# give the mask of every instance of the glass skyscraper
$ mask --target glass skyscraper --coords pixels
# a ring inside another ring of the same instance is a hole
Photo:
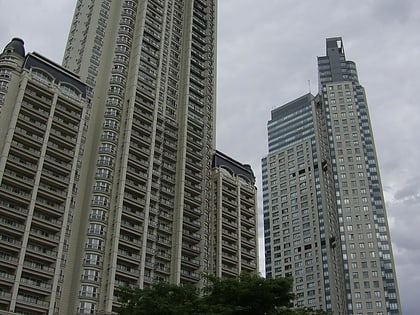
[[[295,280],[294,288],[297,306],[308,306],[332,311],[336,314],[355,314],[374,315],[397,314],[401,312],[390,237],[372,132],[364,89],[359,83],[355,63],[345,59],[342,38],[329,38],[326,42],[326,56],[318,57],[319,79],[319,94],[315,97],[308,95],[273,110],[271,119],[268,124],[269,153],[263,160],[263,189],[266,265],[267,277],[293,276]]]

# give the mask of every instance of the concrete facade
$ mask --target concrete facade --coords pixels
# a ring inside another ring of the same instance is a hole
[[[0,148],[1,155],[0,162],[0,310],[23,314],[58,314],[58,306],[62,300],[62,285],[64,276],[68,270],[66,264],[68,257],[71,232],[78,223],[74,221],[75,202],[80,174],[80,166],[85,130],[85,120],[89,103],[86,85],[79,80],[77,76],[36,53],[24,55],[23,40],[13,39],[0,56],[1,85],[5,88],[1,91],[0,123],[1,127]]]

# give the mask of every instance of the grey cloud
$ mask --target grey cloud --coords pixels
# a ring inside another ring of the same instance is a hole
[[[396,192],[394,196],[396,200],[405,200],[415,202],[420,202],[420,177],[415,177],[417,178],[412,178],[405,186],[398,190]]]
[[[404,23],[408,20],[411,14],[413,9],[413,4],[412,6],[413,1],[406,1],[384,0],[377,0],[373,1],[375,10],[374,9],[375,14],[378,18],[384,22],[389,23],[393,22]]]

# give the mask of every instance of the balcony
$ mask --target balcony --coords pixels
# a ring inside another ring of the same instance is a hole
[[[10,254],[4,252],[0,252],[0,264],[3,263],[4,263],[8,265],[12,265],[14,268],[17,265],[18,261],[18,257],[10,255]]]
[[[0,272],[0,282],[3,282],[4,281],[9,283],[14,282],[15,276],[16,275],[11,274],[1,271]]]
[[[254,249],[250,249],[250,250],[245,248],[241,248],[241,255],[244,256],[249,259],[255,259],[256,257],[256,253]]]
[[[229,219],[233,220],[236,220],[237,216],[237,211],[231,210],[225,207],[223,207],[222,210],[222,217],[225,217],[228,221]]]
[[[52,267],[48,266],[44,264],[39,263],[32,261],[27,261],[25,260],[23,264],[24,268],[28,271],[35,273],[41,273],[45,275],[52,276],[54,273],[55,269]]]
[[[10,167],[4,170],[3,184],[7,182],[6,181],[16,187],[18,187],[23,190],[30,191],[31,191],[34,185],[34,179],[25,175],[25,172],[16,172],[9,169]]]
[[[131,262],[140,262],[141,258],[141,256],[130,251],[122,250],[123,249],[118,249],[118,253],[119,259],[123,259],[128,261]]]
[[[241,222],[241,234],[245,234],[245,236],[252,237],[256,236],[255,235],[255,224],[250,225],[250,227],[245,227],[242,223],[244,222]]]
[[[11,233],[19,236],[23,234],[24,226],[25,228],[24,224],[18,222],[14,220],[4,217],[0,217],[0,229],[2,229]]]
[[[22,244],[23,243],[19,240],[15,238],[8,235],[2,234],[0,234],[0,244],[6,244],[7,247],[13,247],[16,249],[20,249]]]
[[[187,240],[188,240],[194,244],[195,244],[199,243],[201,239],[201,235],[197,233],[192,233],[185,229],[184,228],[182,232],[183,236],[183,240],[185,238]]]
[[[228,196],[223,196],[222,199],[223,203],[224,203],[228,204],[226,205],[230,207],[235,207],[236,209],[237,205],[237,201],[234,199],[226,197]]]
[[[144,220],[144,212],[142,211],[140,211],[134,207],[128,207],[127,205],[123,205],[123,211],[122,215],[123,219],[125,217],[133,224],[135,224],[135,222],[140,223],[142,223]]]
[[[197,207],[193,207],[187,204],[184,207],[184,211],[186,215],[193,218],[197,218],[201,217],[202,213],[201,209]]]
[[[35,256],[39,255],[46,259],[48,259],[53,262],[55,262],[57,257],[57,252],[53,250],[46,247],[43,247],[41,246],[28,243],[27,247],[28,255],[31,252],[35,254]]]
[[[30,233],[30,237],[40,244],[44,244],[48,246],[53,246],[57,245],[60,239],[60,236],[55,234],[54,232],[48,232],[48,231],[32,227]]]
[[[4,184],[0,186],[0,195],[6,195],[8,200],[9,199],[13,199],[14,201],[21,202],[22,200],[29,201],[31,197],[31,194],[11,185],[6,185],[4,182]]]
[[[63,130],[71,130],[78,131],[80,121],[73,118],[71,119],[67,119],[70,117],[60,117],[57,115],[56,114],[53,118],[53,124],[54,128],[59,128]]]
[[[238,229],[236,228],[232,229],[232,227],[231,225],[227,226],[223,224],[222,225],[222,236],[236,241],[238,239],[239,235]]]
[[[237,231],[237,227],[238,225],[236,221],[227,219],[228,218],[222,218],[223,226],[224,227],[231,230],[232,231]]]
[[[45,301],[40,297],[34,296],[24,295],[20,295],[20,293],[17,297],[17,308],[23,308],[26,306],[27,309],[31,311],[36,307],[37,308],[42,307],[45,311],[47,310],[49,306],[49,302]]]
[[[241,225],[242,225],[249,229],[249,230],[253,229],[256,225],[255,219],[253,218],[248,218],[244,216],[241,216]]]
[[[142,246],[141,236],[140,235],[136,236],[132,236],[127,234],[121,233],[119,239],[121,243],[128,247],[138,250],[138,248]]]
[[[184,250],[186,254],[191,254],[193,256],[198,256],[201,251],[200,247],[195,245],[191,245],[187,243],[183,242],[182,245],[183,252]]]
[[[222,251],[222,253],[223,261],[227,260],[232,264],[236,264],[238,262],[238,258],[237,253],[235,254],[230,254],[224,251]]]
[[[67,187],[70,177],[68,173],[63,173],[62,170],[58,171],[58,168],[50,164],[45,159],[44,167],[42,171],[42,176],[43,176],[47,177],[45,179],[50,182],[52,181],[58,184],[55,185],[61,185],[61,186],[65,185]]]
[[[52,285],[46,282],[29,278],[22,277],[20,281],[20,283],[26,287],[28,289],[32,289],[37,293],[45,293],[50,294],[52,287]]]
[[[185,216],[184,217],[184,222],[185,228],[188,228],[189,230],[196,231],[200,230],[201,226],[201,222],[197,221],[198,220],[193,220]]]
[[[225,264],[222,264],[222,278],[224,275],[231,276],[238,276],[238,269],[237,267],[233,267],[229,265]]]
[[[13,295],[9,292],[5,292],[7,291],[0,290],[0,303],[4,303],[5,300],[7,304],[11,301],[11,295]]]
[[[116,269],[117,273],[121,273],[125,275],[124,276],[132,279],[136,279],[138,278],[140,274],[139,270],[133,267],[125,265],[119,264],[117,262]]]
[[[40,226],[44,228],[52,229],[56,232],[60,231],[62,226],[62,222],[61,217],[58,219],[54,217],[48,216],[38,211],[34,211],[33,218],[35,224]]]
[[[161,264],[162,263],[158,263],[156,264],[155,265],[155,271],[160,272],[165,274],[169,274],[170,272],[170,268],[166,266]]]
[[[185,265],[187,266],[185,267],[193,268],[195,270],[199,268],[200,268],[200,260],[194,258],[190,258],[187,256],[183,256],[181,259],[182,264]]]
[[[37,201],[35,207],[43,211],[51,213],[51,214],[56,216],[59,214],[65,213],[64,212],[65,208],[63,204],[61,203],[57,203],[50,201],[52,200],[47,200],[39,196],[37,199]]]
[[[200,274],[195,272],[190,271],[183,269],[181,269],[181,277],[185,278],[191,281],[191,280],[195,282],[199,281],[200,279]]]
[[[5,210],[10,214],[12,214],[17,217],[20,218],[27,215],[28,211],[27,207],[23,207],[22,201],[20,199],[18,203],[9,202],[3,199],[7,199],[1,194],[0,193],[0,197],[4,200],[0,200],[0,211],[5,211]],[[8,197],[6,198],[10,200],[10,196],[6,196]]]

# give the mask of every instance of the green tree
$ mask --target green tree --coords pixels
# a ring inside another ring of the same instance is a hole
[[[136,289],[122,288],[118,291],[118,295],[123,305],[119,312],[120,315],[169,315],[192,314],[200,314],[197,309],[200,305],[201,299],[197,290],[194,286],[188,285],[179,286],[165,283],[159,283],[151,287],[147,287],[143,289]]]
[[[255,274],[245,273],[236,278],[232,278],[222,279],[214,277],[209,277],[209,285],[206,287],[203,299],[210,310],[215,310],[215,314],[219,314],[234,315],[238,314],[245,315],[263,315],[276,314],[276,308],[283,306],[288,307],[294,296],[290,293],[293,282],[291,278],[285,278],[269,279],[263,278]]]
[[[120,315],[243,315],[324,315],[326,312],[307,309],[296,309],[290,307],[294,297],[291,291],[293,282],[291,278],[266,279],[254,274],[245,273],[236,278],[220,278],[209,276],[206,287],[200,292],[194,286],[184,285],[179,286],[165,283],[160,283],[144,289],[134,289],[122,288],[118,292],[122,306],[119,312]]]

